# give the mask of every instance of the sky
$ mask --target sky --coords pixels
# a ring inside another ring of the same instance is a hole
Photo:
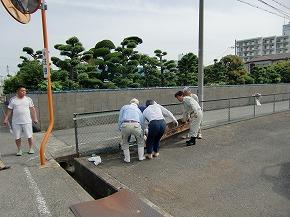
[[[48,7],[47,18],[50,56],[59,56],[59,52],[52,47],[56,44],[61,44],[71,37],[76,35],[87,50],[95,46],[98,41],[105,39],[111,39],[117,47],[126,36],[137,36],[143,39],[143,43],[136,48],[139,52],[153,56],[156,49],[168,52],[167,59],[177,59],[179,54],[191,52],[198,54],[198,14],[199,0],[88,0],[84,1],[70,0],[47,0]],[[249,38],[282,35],[282,25],[289,22],[282,18],[234,0],[204,0],[204,65],[212,64],[214,59],[218,59],[228,54],[234,54],[234,49],[229,48],[234,46],[235,39],[240,40]],[[12,18],[0,4],[0,75],[7,75],[7,64],[11,75],[18,71],[17,65],[21,62],[20,56],[24,54],[21,49],[27,46],[40,51],[43,47],[43,43],[40,10],[31,15],[31,21],[24,25],[19,23]],[[244,0],[268,9],[256,0]],[[283,4],[290,7],[290,0],[278,0]],[[264,0],[274,5],[278,5],[272,0]]]

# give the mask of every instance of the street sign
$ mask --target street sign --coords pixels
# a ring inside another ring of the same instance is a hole
[[[49,62],[48,55],[48,51],[47,49],[43,49],[42,52],[43,57],[42,61],[43,69],[44,78],[46,78],[47,80],[48,76],[48,68]]]
[[[11,0],[11,3],[20,11],[25,14],[31,14],[33,13],[40,8],[41,1],[39,0]]]
[[[30,14],[25,14],[23,13],[14,6],[14,4],[12,4],[11,0],[1,0],[1,1],[3,5],[7,11],[14,19],[23,24],[27,24],[30,20]]]

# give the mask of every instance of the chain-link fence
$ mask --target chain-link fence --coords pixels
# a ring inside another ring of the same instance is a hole
[[[1,101],[0,104],[0,117],[1,125],[4,119],[4,105]]]
[[[203,109],[204,113],[203,126],[206,126],[219,124],[237,120],[253,118],[261,115],[270,114],[277,112],[286,111],[290,109],[290,93],[279,93],[281,94],[259,95],[224,99],[210,100],[203,101]],[[105,149],[118,147],[120,140],[120,132],[118,128],[118,122],[119,110],[113,110],[111,111],[84,113],[74,113],[74,120],[75,130],[76,150],[77,154],[85,153],[89,151],[103,148]],[[181,118],[183,111],[183,105],[180,103],[162,105],[169,110],[175,115],[177,119]]]
[[[119,143],[120,138],[120,134],[118,128],[118,119],[119,111],[108,111],[106,112],[85,113],[79,114],[74,114],[75,135],[76,143],[76,151],[78,154],[84,152],[89,151],[92,147],[101,148],[111,147]]]

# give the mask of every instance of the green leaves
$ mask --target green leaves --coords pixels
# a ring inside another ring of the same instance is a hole
[[[24,47],[23,50],[23,52],[25,52],[30,55],[33,55],[34,54],[34,50],[32,48],[28,47]]]
[[[178,64],[177,69],[178,67],[177,76],[177,84],[181,86],[194,85],[198,84],[197,83],[197,71],[198,59],[196,55],[192,53],[189,53],[185,55],[178,61]]]
[[[106,48],[96,48],[98,49],[94,49],[93,57],[96,58],[101,57],[103,58],[109,54],[110,54],[110,49]]]
[[[278,83],[282,82],[289,83],[290,81],[290,63],[287,61],[281,61],[272,65],[266,66],[256,66],[252,67],[251,72],[251,74],[255,81],[255,83],[265,84],[266,83]]]
[[[97,42],[93,48],[86,50],[78,38],[74,36],[67,40],[62,44],[57,44],[53,47],[59,51],[59,57],[51,57],[51,61],[59,69],[51,70],[52,85],[54,90],[66,90],[77,89],[98,88],[102,89],[111,88],[128,88],[166,86],[178,86],[197,85],[198,57],[192,53],[188,53],[182,57],[179,61],[164,59],[168,52],[156,49],[153,56],[146,55],[138,52],[138,46],[144,41],[136,36],[125,37],[117,48],[114,43],[109,39],[105,39]],[[205,84],[212,85],[266,83],[290,82],[290,63],[286,61],[282,61],[269,66],[253,66],[250,74],[246,71],[246,67],[243,62],[238,56],[232,55],[228,55],[219,60],[215,59],[213,64],[205,67]],[[14,88],[20,84],[24,84],[29,90],[46,90],[47,83],[43,76],[41,61],[42,55],[42,50],[35,51],[29,47],[24,47],[23,51],[26,55],[20,56],[22,63],[19,64],[19,70],[15,76],[10,77],[5,82],[4,88],[5,93],[14,92]]]
[[[34,54],[34,50],[32,48],[28,47],[24,47],[22,51],[29,55],[30,56],[35,60],[38,60],[42,58],[42,51],[36,51]]]
[[[108,48],[110,50],[115,49],[115,47],[114,43],[110,40],[103,40],[99,42],[95,45],[95,49],[102,48]]]
[[[35,60],[27,60],[21,64],[19,72],[14,76],[10,77],[9,79],[5,80],[4,88],[4,92],[7,93],[11,93],[15,92],[15,88],[20,84],[25,86],[29,91],[34,91],[39,89],[37,87],[40,82],[44,80],[43,74],[42,71],[42,67],[39,61]]]

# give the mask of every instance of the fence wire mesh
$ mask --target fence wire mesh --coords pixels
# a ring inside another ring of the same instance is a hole
[[[2,121],[4,120],[4,111],[5,113],[4,108],[4,104],[0,102],[0,116],[1,123],[2,125]]]
[[[226,99],[208,100],[203,102],[203,109],[204,113],[203,126],[214,125],[242,119],[247,119],[276,112],[286,111],[290,109],[290,93],[283,93],[279,94],[263,95],[259,97],[254,96],[231,98]],[[118,121],[119,111],[117,110],[87,113],[78,113],[74,114],[76,149],[77,153],[80,154],[96,149],[118,147],[120,142],[120,132],[118,128]],[[172,104],[162,105],[173,113],[178,120],[182,117],[183,107],[181,103],[176,103]],[[262,105],[257,105],[257,98]],[[166,119],[168,123],[171,120]]]

